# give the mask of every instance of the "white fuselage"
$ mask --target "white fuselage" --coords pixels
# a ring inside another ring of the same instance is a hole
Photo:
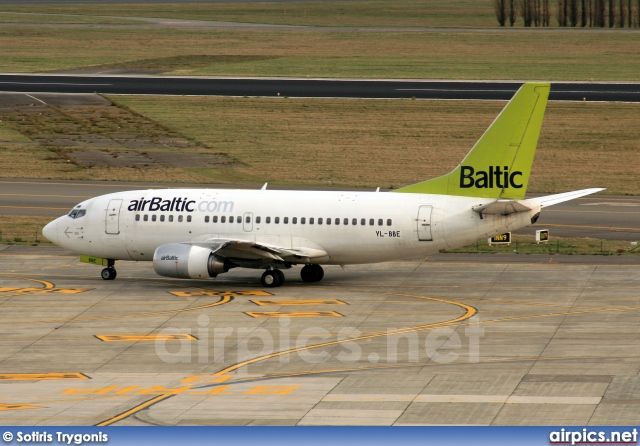
[[[305,248],[323,250],[328,254],[312,260],[314,264],[350,264],[373,263],[428,254],[465,245],[481,239],[530,225],[532,217],[541,210],[538,204],[530,211],[506,215],[486,215],[482,217],[471,207],[489,203],[495,200],[467,197],[385,192],[352,192],[188,189],[166,189],[122,192],[100,196],[86,201],[73,208],[87,211],[81,218],[62,216],[45,227],[45,235],[57,244],[78,253],[110,259],[146,261],[152,260],[156,248],[167,243],[196,243],[214,239],[237,240],[261,243],[287,249]]]

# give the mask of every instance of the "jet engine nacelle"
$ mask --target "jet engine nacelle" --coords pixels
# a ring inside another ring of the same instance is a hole
[[[196,279],[200,279],[214,277],[229,270],[224,260],[218,257],[208,248],[186,244],[173,243],[159,246],[156,250],[153,257],[153,264],[155,272],[162,276],[175,278]]]

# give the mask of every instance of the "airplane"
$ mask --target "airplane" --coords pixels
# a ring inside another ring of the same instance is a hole
[[[190,279],[211,279],[236,267],[262,269],[261,283],[265,287],[279,287],[286,281],[283,272],[295,265],[302,265],[300,273],[303,283],[319,282],[324,276],[322,265],[341,265],[375,263],[426,255],[463,246],[536,223],[543,208],[604,190],[593,188],[535,198],[525,198],[528,183],[550,89],[549,83],[524,83],[459,165],[447,175],[386,192],[268,190],[266,184],[259,190],[179,189],[142,190],[111,193],[86,200],[44,227],[43,235],[53,243],[80,254],[83,261],[105,266],[101,275],[104,280],[116,279],[115,260],[152,261],[155,272],[164,277]]]

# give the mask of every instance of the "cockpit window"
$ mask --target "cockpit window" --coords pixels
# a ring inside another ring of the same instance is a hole
[[[82,209],[78,210],[79,209],[74,209],[67,215],[74,219],[80,218],[84,216],[86,214],[86,210]]]

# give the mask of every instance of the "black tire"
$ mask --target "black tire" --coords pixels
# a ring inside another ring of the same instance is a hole
[[[301,277],[304,282],[309,283],[318,282],[323,279],[324,273],[323,268],[319,265],[311,264],[303,267],[301,271]]]
[[[101,273],[101,277],[105,280],[113,280],[116,278],[117,274],[116,270],[113,268],[104,268]]]
[[[268,270],[263,273],[261,278],[261,282],[263,286],[270,288],[277,287],[281,285],[280,275],[276,271],[278,270]]]
[[[272,271],[276,274],[277,274],[279,283],[278,286],[282,286],[283,285],[285,281],[285,277],[283,272],[281,271],[282,270],[276,269]]]

